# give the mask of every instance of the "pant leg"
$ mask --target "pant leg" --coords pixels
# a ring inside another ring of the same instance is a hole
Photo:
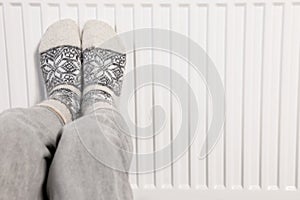
[[[0,114],[0,150],[1,154],[0,159],[0,200],[38,200],[43,199],[45,192],[45,180],[50,159],[52,158],[53,151],[55,147],[57,134],[62,126],[60,121],[55,114],[45,108],[39,107],[35,107],[27,109],[13,109],[5,111]]]
[[[93,113],[83,117],[69,124],[64,127],[60,139],[55,155],[51,164],[48,178],[47,189],[49,200],[115,200],[129,200],[133,199],[127,171],[130,165],[132,146],[131,139],[124,134],[121,130],[125,127],[121,119],[108,110],[102,110],[96,115]]]

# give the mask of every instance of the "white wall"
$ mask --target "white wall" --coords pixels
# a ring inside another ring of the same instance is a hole
[[[300,1],[267,0],[253,1],[238,0],[202,1],[191,0],[185,1],[158,0],[136,1],[132,0],[92,1],[72,1],[10,0],[6,1],[0,0],[0,111],[12,107],[27,107],[35,104],[43,99],[43,89],[39,83],[37,47],[42,34],[52,22],[65,18],[73,18],[82,26],[86,20],[95,18],[107,21],[119,32],[145,27],[154,27],[174,30],[190,37],[204,48],[216,65],[224,84],[226,92],[226,120],[223,130],[223,135],[207,159],[199,160],[197,156],[200,151],[203,135],[209,121],[209,99],[203,82],[188,74],[188,65],[169,54],[163,55],[147,51],[128,58],[128,68],[155,61],[165,65],[171,65],[186,78],[190,77],[191,84],[195,90],[199,103],[201,121],[199,125],[200,136],[182,158],[169,167],[153,173],[140,175],[132,175],[130,179],[135,190],[136,199],[238,199],[300,199],[298,185],[300,180],[299,169],[299,100],[300,10]],[[131,107],[133,117],[137,114],[141,124],[145,123],[150,115],[146,115],[154,101],[164,106],[170,118],[170,98],[163,92],[150,89],[138,94],[138,104]],[[135,149],[140,153],[152,151],[170,143],[170,135],[176,132],[179,118],[173,109],[173,123],[169,120],[161,135],[154,140],[138,141]],[[153,156],[153,166],[155,163],[155,156]],[[160,116],[154,116],[157,120]]]

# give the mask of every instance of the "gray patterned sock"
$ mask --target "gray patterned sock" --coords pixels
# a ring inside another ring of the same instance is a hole
[[[83,58],[84,89],[81,107],[84,114],[88,113],[99,108],[110,108],[114,109],[116,106],[117,98],[121,95],[122,80],[124,73],[126,61],[126,56],[122,45],[120,41],[116,40],[106,43],[104,48],[103,43],[116,35],[115,31],[110,26],[105,23],[100,21],[93,20],[86,23],[84,27],[82,36]]]
[[[80,110],[81,86],[81,46],[79,29],[76,23],[71,20],[62,20],[55,23],[49,27],[43,36],[39,47],[41,68],[49,99],[39,104],[41,106],[46,106],[60,116],[64,123],[67,123],[77,118]]]

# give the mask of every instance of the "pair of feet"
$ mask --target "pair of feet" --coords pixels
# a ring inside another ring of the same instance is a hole
[[[78,26],[74,21],[66,19],[55,23],[48,28],[41,40],[39,49],[40,55],[41,68],[49,99],[38,105],[44,106],[52,110],[61,118],[65,124],[77,118],[82,114],[86,114],[100,107],[104,107],[115,108],[117,99],[120,94],[122,83],[122,78],[125,70],[126,56],[121,42],[116,38],[116,34],[112,27],[103,22],[95,20],[89,21],[85,24],[81,34]]]

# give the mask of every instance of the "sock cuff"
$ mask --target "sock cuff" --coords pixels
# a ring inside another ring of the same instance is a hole
[[[115,98],[109,93],[104,90],[102,90],[98,88],[94,88],[93,90],[90,90],[84,93],[82,100],[81,109],[82,109],[82,113],[91,112],[86,110],[90,110],[90,109],[95,107],[96,106],[98,108],[102,106],[100,105],[104,105],[104,107],[106,107],[115,108],[116,106]]]
[[[72,115],[70,111],[66,105],[61,102],[57,100],[49,99],[50,100],[46,100],[37,105],[38,106],[46,107],[46,108],[50,109],[57,114],[64,123],[65,124],[66,124],[72,121]]]
[[[92,104],[88,105],[87,106],[83,108],[82,113],[84,115],[90,114],[91,113],[100,109],[107,109],[115,111],[117,111],[116,107],[113,105],[107,102],[103,101],[98,101],[100,102],[96,102]]]
[[[111,89],[106,86],[101,85],[97,84],[93,84],[95,85],[90,85],[84,88],[82,95],[83,96],[84,96],[91,91],[99,90],[104,92],[110,95],[112,97],[110,98],[117,99],[120,97],[116,95]]]

